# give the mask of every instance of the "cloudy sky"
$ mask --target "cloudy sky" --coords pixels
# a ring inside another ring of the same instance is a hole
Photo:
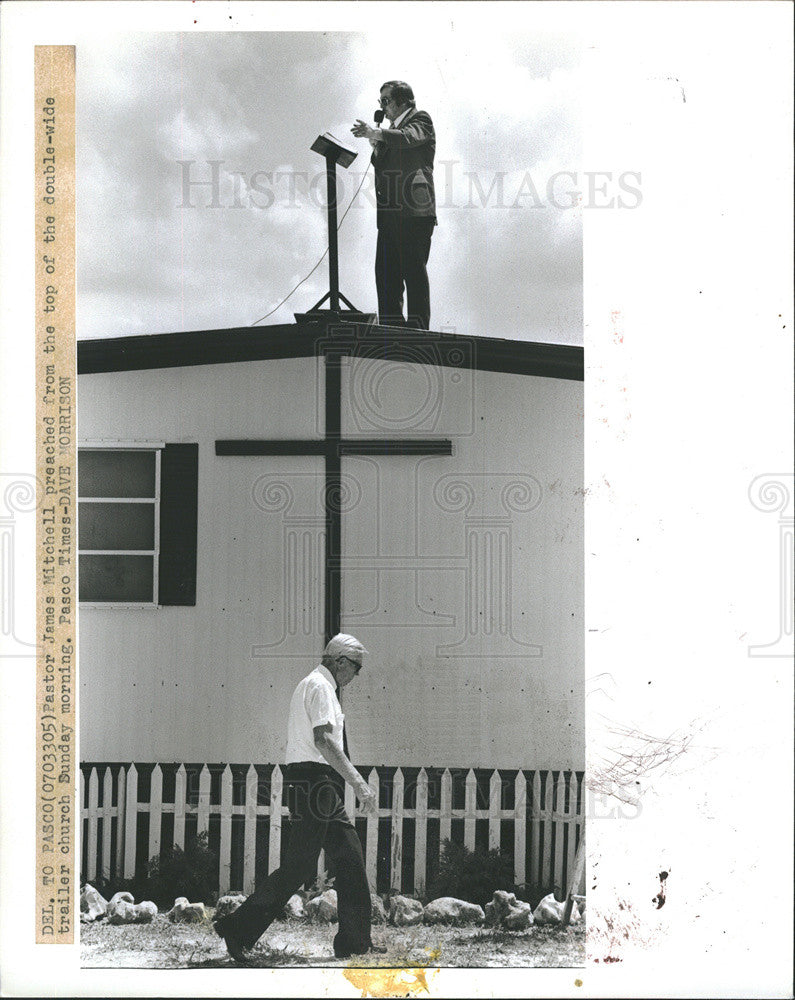
[[[313,267],[327,246],[324,161],[308,149],[318,133],[329,130],[361,151],[349,170],[340,172],[341,214],[348,205],[369,162],[369,143],[349,135],[354,118],[372,119],[381,82],[395,77],[408,80],[435,123],[438,220],[429,263],[433,329],[545,342],[582,343],[582,209],[574,203],[577,181],[555,173],[580,170],[580,48],[574,37],[541,33],[495,34],[451,27],[444,37],[401,36],[401,28],[370,34],[331,32],[101,35],[78,46],[78,337],[90,338],[251,325],[273,309]],[[376,234],[371,168],[340,232],[340,288],[358,308],[372,312],[377,305],[372,273]],[[310,308],[328,288],[327,261],[265,323],[293,322],[293,312]]]

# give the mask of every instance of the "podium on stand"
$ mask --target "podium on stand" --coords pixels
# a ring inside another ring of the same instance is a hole
[[[349,320],[362,323],[374,323],[376,318],[375,314],[360,312],[339,289],[339,271],[336,168],[337,164],[346,169],[356,158],[357,152],[340,141],[330,133],[319,135],[310,148],[324,157],[326,162],[329,272],[329,290],[307,313],[294,313],[297,323],[320,320],[326,321]],[[320,308],[327,300],[329,306],[325,309]],[[344,303],[347,308],[342,310],[340,302]]]

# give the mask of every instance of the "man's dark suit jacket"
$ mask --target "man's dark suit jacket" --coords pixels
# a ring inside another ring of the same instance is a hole
[[[433,168],[435,149],[435,134],[432,121],[427,112],[412,109],[398,127],[382,130],[383,138],[376,143],[372,156],[375,172],[377,208],[377,224],[379,229],[401,217],[436,217],[436,210]]]

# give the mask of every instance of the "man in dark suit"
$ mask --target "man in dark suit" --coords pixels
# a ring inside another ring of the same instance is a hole
[[[436,214],[433,168],[435,149],[435,135],[432,120],[426,111],[417,111],[412,88],[403,81],[388,81],[380,89],[380,104],[391,125],[388,129],[372,127],[358,119],[351,130],[355,136],[368,138],[373,148],[372,160],[375,172],[378,235],[375,267],[379,320],[383,325],[406,325],[428,330],[430,320],[430,299],[427,266]],[[403,318],[403,294],[405,286],[408,320]]]

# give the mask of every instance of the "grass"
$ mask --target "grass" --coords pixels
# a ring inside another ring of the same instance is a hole
[[[255,968],[292,967],[344,967],[351,966],[389,968],[428,967],[582,967],[585,963],[585,923],[565,929],[541,926],[518,932],[438,926],[400,928],[376,924],[373,929],[373,941],[389,949],[385,955],[363,956],[354,962],[333,957],[332,942],[337,926],[276,921],[251,952],[250,966]],[[233,965],[220,938],[214,933],[211,924],[174,925],[161,914],[149,925],[110,925],[102,921],[81,926],[81,966],[96,968],[213,968]]]

